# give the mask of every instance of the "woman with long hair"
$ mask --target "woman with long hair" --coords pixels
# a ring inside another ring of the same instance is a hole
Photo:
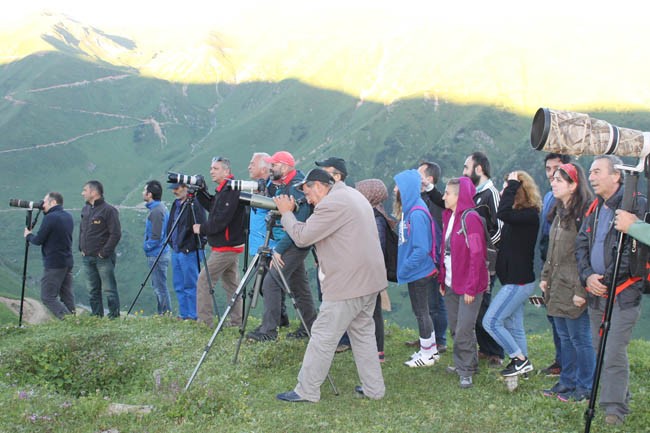
[[[534,367],[528,358],[527,343],[524,325],[524,306],[535,289],[535,277],[533,269],[535,246],[539,229],[539,215],[541,208],[541,197],[538,187],[530,175],[523,171],[512,171],[507,178],[507,184],[503,191],[496,217],[504,222],[501,236],[501,240],[496,263],[496,273],[502,285],[498,293],[494,296],[482,322],[486,330],[511,358],[510,362],[501,373],[504,377],[516,376],[531,371]]]
[[[591,393],[592,383],[595,366],[595,354],[593,349],[589,317],[587,307],[587,292],[580,282],[575,254],[575,241],[586,211],[593,197],[583,170],[578,164],[567,163],[560,166],[553,175],[551,182],[553,195],[557,199],[556,204],[550,215],[554,216],[550,231],[548,252],[541,276],[540,287],[543,291],[548,315],[552,317],[560,339],[561,347],[561,371],[559,380],[551,389],[543,390],[545,396],[556,396],[563,401],[588,399]]]
[[[417,170],[405,170],[394,177],[396,184],[395,189],[396,216],[400,216],[398,233],[397,278],[400,284],[407,283],[412,309],[418,325],[420,345],[420,350],[412,355],[404,364],[410,367],[422,367],[433,366],[439,358],[433,324],[430,314],[428,298],[438,272],[434,254],[436,245],[434,221],[420,195],[421,183],[421,176]]]

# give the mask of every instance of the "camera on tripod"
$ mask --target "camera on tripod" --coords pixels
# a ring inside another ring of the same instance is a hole
[[[30,209],[30,210],[35,209],[44,210],[43,206],[44,204],[43,200],[37,201],[31,201],[15,199],[10,199],[8,204],[12,207],[17,207],[21,208]]]
[[[179,173],[172,172],[168,172],[167,183],[182,184],[196,186],[203,189],[206,185],[205,180],[203,176],[199,174],[195,175],[187,175]]]

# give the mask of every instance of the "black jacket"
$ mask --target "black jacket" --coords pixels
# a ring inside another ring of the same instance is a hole
[[[496,188],[491,179],[484,185],[482,190],[474,195],[475,209],[484,220],[489,234],[493,243],[496,248],[500,248],[501,232],[503,223],[497,218],[497,210],[499,206],[500,200],[499,192]]]
[[[193,223],[202,224],[206,221],[205,210],[194,200],[191,205],[184,208],[183,214],[176,215],[176,212],[181,212],[184,204],[175,199],[171,207],[166,232],[168,235],[170,233],[177,217],[179,218],[178,223],[174,229],[174,233],[170,239],[169,245],[176,252],[188,253],[197,250],[196,236],[193,232],[192,227]],[[200,236],[201,240],[201,244],[198,249],[203,249],[207,241],[206,236]],[[192,212],[193,211],[197,220],[193,221]]]
[[[115,249],[121,237],[121,228],[118,210],[114,207],[107,203],[102,198],[95,201],[93,205],[88,203],[82,208],[81,215],[79,242],[79,250],[86,256],[99,256],[106,258],[115,253]]]
[[[525,284],[533,282],[535,278],[533,267],[536,241],[539,228],[539,211],[535,208],[513,209],[515,195],[521,184],[518,180],[509,180],[508,184],[501,197],[499,207],[496,215],[503,223],[500,246],[498,252],[496,266],[496,274],[502,284]]]
[[[623,196],[623,186],[605,202],[601,197],[597,197],[596,204],[588,210],[576,240],[576,257],[581,284],[585,285],[588,277],[596,272],[591,267],[590,257],[593,239],[596,231],[600,211],[604,203],[609,208],[615,210],[621,207]],[[605,253],[604,258],[606,271],[600,283],[611,288],[618,246],[618,232],[612,223],[604,240]],[[641,301],[643,282],[639,281],[628,287],[616,296],[616,302],[624,309],[637,306]],[[631,270],[631,249],[632,239],[628,236],[623,248],[617,282],[617,286],[634,276]],[[640,218],[646,204],[646,198],[637,195],[633,211]],[[598,308],[599,304],[603,298],[588,294],[589,305],[593,308]]]
[[[44,268],[50,269],[69,268],[73,267],[72,242],[72,235],[74,224],[73,218],[68,212],[64,211],[62,205],[58,205],[51,208],[44,216],[37,234],[29,234],[26,238],[29,242],[35,245],[42,245],[41,249],[43,258]]]
[[[233,247],[245,244],[244,225],[244,205],[240,204],[239,195],[239,191],[232,190],[228,185],[228,182],[232,177],[218,184],[215,190],[215,195],[210,195],[204,188],[197,193],[197,197],[200,203],[209,213],[207,220],[201,224],[200,230],[200,234],[207,237],[210,246],[215,247]]]

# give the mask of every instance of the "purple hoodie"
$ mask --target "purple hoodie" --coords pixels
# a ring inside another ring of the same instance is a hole
[[[474,207],[475,187],[469,178],[461,176],[460,180],[458,201],[455,213],[454,224],[450,237],[452,272],[452,290],[457,294],[474,296],[487,290],[489,282],[487,263],[487,251],[485,234],[481,217],[475,212],[470,212],[466,217],[467,239],[461,230],[461,216],[464,210]],[[445,236],[452,212],[446,208],[443,213],[443,237]],[[439,282],[444,285],[446,272],[444,260],[440,260],[440,267]],[[445,242],[441,242],[441,257],[444,257]]]

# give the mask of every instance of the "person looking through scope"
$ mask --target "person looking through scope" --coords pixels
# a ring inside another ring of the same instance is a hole
[[[173,284],[179,306],[179,318],[185,320],[197,320],[197,281],[199,273],[199,263],[205,258],[203,249],[207,240],[204,236],[200,236],[200,244],[193,232],[193,223],[203,224],[206,220],[205,210],[192,199],[190,211],[181,213],[183,206],[187,201],[189,192],[194,196],[197,187],[179,183],[173,183],[168,186],[176,198],[172,204],[170,211],[170,215],[167,226],[167,233],[171,233],[174,222],[178,220],[176,228],[172,234],[170,242],[172,253],[172,272]]]
[[[239,192],[227,186],[229,180],[233,179],[230,160],[222,157],[213,157],[210,172],[211,179],[217,184],[214,195],[209,194],[205,188],[201,188],[197,193],[198,202],[209,212],[207,221],[193,225],[193,232],[207,237],[212,251],[207,262],[207,268],[202,269],[198,277],[197,292],[197,305],[198,321],[212,328],[215,314],[212,297],[213,289],[208,281],[207,272],[213,285],[221,278],[228,300],[232,297],[239,283],[238,256],[244,249],[244,210],[239,201]],[[230,326],[242,326],[242,299],[238,298],[230,317]]]
[[[308,200],[314,206],[314,213],[304,222],[298,221],[294,213],[295,201],[292,197],[282,195],[274,199],[282,216],[282,223],[291,239],[300,247],[315,245],[319,256],[319,275],[323,296],[319,314],[312,326],[311,335],[298,376],[298,383],[294,389],[277,395],[277,399],[289,402],[316,402],[320,400],[320,387],[327,375],[339,341],[346,329],[350,337],[352,349],[361,385],[354,388],[357,394],[373,399],[382,399],[386,390],[379,361],[374,331],[373,314],[378,293],[387,287],[386,270],[372,207],[361,193],[341,182],[336,182],[325,170],[312,169],[298,188],[303,190]]]
[[[307,327],[310,328],[316,316],[316,311],[305,268],[304,261],[310,250],[310,246],[298,247],[281,226],[277,225],[273,228],[273,237],[277,241],[272,254],[281,267],[282,273],[287,280]],[[286,151],[279,151],[264,160],[271,164],[270,174],[273,182],[276,187],[276,195],[289,195],[293,197],[297,205],[294,209],[298,221],[305,221],[310,213],[309,205],[300,201],[304,194],[295,187],[303,180],[304,175],[295,168],[295,161],[292,155]],[[273,266],[263,281],[262,289],[264,304],[264,310],[262,324],[256,329],[247,334],[247,338],[251,341],[272,341],[277,339],[281,315],[282,288],[278,271]],[[288,334],[288,338],[307,338],[307,332],[301,325],[297,330]]]
[[[38,233],[35,236],[29,228],[24,228],[24,235],[27,241],[35,245],[41,245],[44,269],[41,281],[41,299],[43,303],[58,319],[63,319],[64,315],[75,314],[75,306],[74,293],[72,287],[72,270],[73,266],[72,243],[72,236],[74,224],[72,216],[63,209],[63,196],[57,192],[50,192],[43,198],[42,207],[45,215],[41,223]]]

